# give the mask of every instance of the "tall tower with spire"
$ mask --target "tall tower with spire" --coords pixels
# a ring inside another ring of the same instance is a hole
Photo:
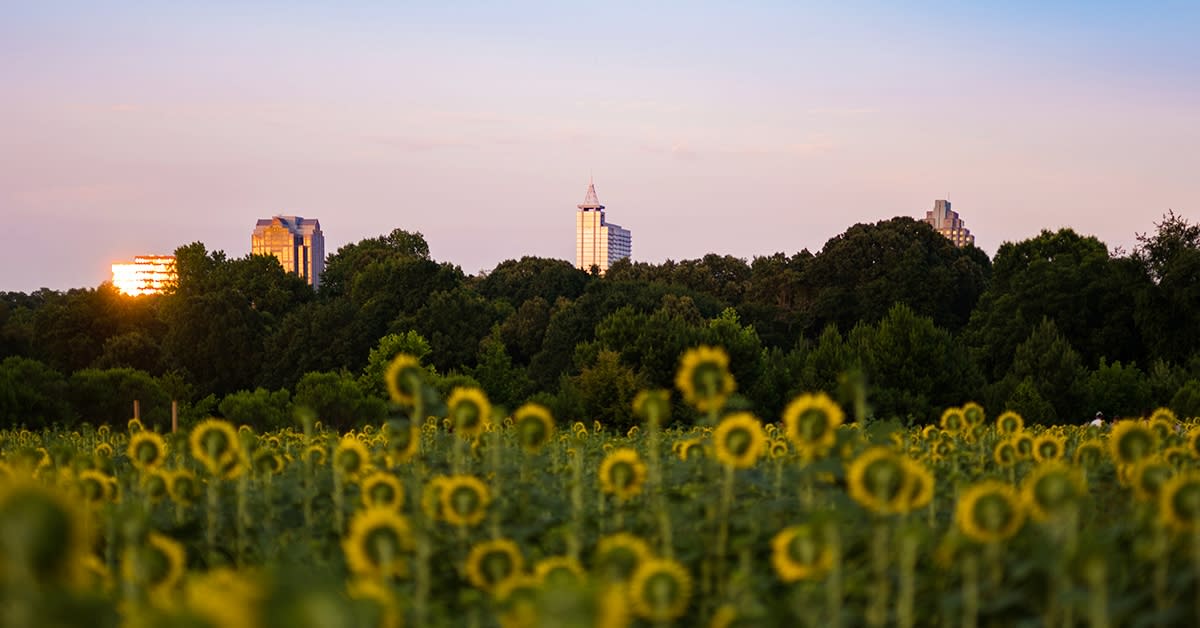
[[[576,236],[576,267],[586,271],[596,267],[600,274],[605,274],[614,261],[631,257],[631,232],[615,224],[606,222],[604,212],[605,206],[599,203],[593,180],[589,179],[589,184],[583,203],[577,205]]]

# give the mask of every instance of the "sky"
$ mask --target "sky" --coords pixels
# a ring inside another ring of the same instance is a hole
[[[0,292],[93,287],[110,278],[109,264],[197,241],[236,258],[246,254],[256,219],[282,213],[320,219],[328,251],[399,228],[424,233],[434,258],[475,274],[525,254],[574,260],[574,214],[592,176],[609,221],[632,230],[634,260],[653,262],[719,253],[744,257],[818,249],[851,225],[904,215],[921,218],[937,198],[949,198],[985,251],[1065,226],[1128,251],[1170,209],[1196,223],[1200,211],[1200,2],[736,2],[407,2],[400,0],[186,2],[41,0],[0,5]]]

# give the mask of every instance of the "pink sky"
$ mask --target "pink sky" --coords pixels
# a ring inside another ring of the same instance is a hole
[[[198,241],[234,256],[246,254],[255,219],[282,212],[321,219],[328,250],[399,227],[424,233],[435,257],[475,273],[522,254],[572,259],[574,212],[592,174],[609,219],[632,230],[634,259],[655,262],[724,252],[742,257],[814,249],[855,223],[924,213],[937,198],[949,198],[989,255],[1002,243],[1066,225],[1126,249],[1169,208],[1195,222],[1200,191],[1200,46],[1194,41],[1196,10],[1184,3],[1110,16],[1084,5],[1051,10],[1018,3],[1003,12],[931,6],[903,13],[880,6],[828,9],[762,2],[732,12],[703,5],[647,8],[636,2],[581,9],[548,4],[412,9],[356,4],[336,11],[305,3],[200,4],[182,9],[96,9],[84,3],[50,2],[12,10],[0,20],[0,120],[0,213],[6,228],[0,259],[0,291],[93,286],[107,279],[110,262]]]

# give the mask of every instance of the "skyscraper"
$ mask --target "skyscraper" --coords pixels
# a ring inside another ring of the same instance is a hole
[[[252,235],[252,253],[258,255],[273,255],[279,260],[285,271],[299,275],[315,288],[319,285],[325,259],[323,234],[318,219],[306,219],[302,217],[277,215],[269,219],[259,219]]]
[[[135,296],[150,294],[160,294],[177,283],[176,258],[172,255],[141,255],[135,257],[133,263],[125,262],[111,264],[113,286],[126,295]]]
[[[578,205],[576,235],[576,267],[589,272],[594,265],[601,274],[605,274],[614,261],[631,257],[631,232],[615,224],[606,222],[604,212],[605,206],[599,203],[593,182],[590,179],[584,202]]]
[[[951,203],[947,200],[936,200],[933,210],[926,212],[925,222],[929,224],[937,231],[957,246],[962,247],[974,244],[975,238],[965,226],[965,222],[961,220],[958,213],[951,210]]]

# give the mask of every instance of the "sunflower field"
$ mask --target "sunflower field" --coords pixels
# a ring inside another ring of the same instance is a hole
[[[79,431],[0,430],[0,625],[20,628],[40,626],[481,626],[1200,626],[1200,423],[1161,411],[1099,427],[1028,426],[1013,411],[992,416],[974,403],[944,411],[940,424],[908,429],[853,421],[824,393],[799,395],[772,417],[726,407],[737,385],[720,348],[698,347],[683,355],[674,390],[643,390],[633,404],[641,423],[620,434],[598,424],[557,425],[547,408],[531,403],[504,414],[478,389],[455,389],[430,417],[424,371],[414,358],[398,356],[385,375],[394,410],[389,421],[340,435],[322,427],[318,417],[301,416],[296,428],[261,434],[214,417],[175,434],[157,434],[133,420],[121,429],[86,427]],[[683,427],[670,416],[674,393],[694,412]]]

